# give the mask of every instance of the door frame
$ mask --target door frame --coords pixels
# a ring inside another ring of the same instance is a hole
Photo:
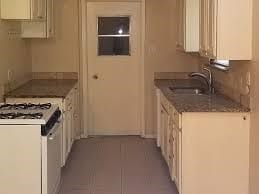
[[[81,94],[80,97],[80,101],[82,105],[80,110],[81,114],[81,127],[83,130],[83,134],[81,138],[88,138],[88,119],[89,121],[88,114],[88,105],[89,101],[88,96],[88,72],[87,41],[87,0],[79,0],[79,29],[80,59],[80,69],[79,73],[80,87]],[[139,69],[140,75],[139,81],[140,79],[139,96],[139,100],[140,108],[139,106],[140,123],[140,127],[141,137],[145,137],[145,125],[146,127],[145,118],[145,78],[144,74],[145,58],[145,16],[145,0],[140,0],[137,2],[141,4],[141,56]],[[133,1],[125,1],[127,3],[133,3]],[[111,0],[110,3],[117,3]],[[125,2],[123,1],[117,1],[118,3]],[[90,0],[89,2],[94,2]],[[99,0],[95,2],[100,2]]]

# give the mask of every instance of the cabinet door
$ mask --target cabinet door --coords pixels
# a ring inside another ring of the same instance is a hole
[[[70,134],[69,130],[70,122],[69,113],[67,110],[65,113],[65,129],[64,127],[65,131],[64,129],[65,144],[64,146],[65,148],[64,153],[65,151],[65,160],[67,159],[69,152],[70,142],[70,138],[69,134]]]
[[[165,106],[161,105],[161,136],[161,146],[162,154],[168,165],[169,157],[168,147],[169,145],[169,137],[168,133],[169,129],[169,123],[170,117],[168,111],[163,107]]]
[[[46,18],[46,5],[47,1],[45,0],[31,0],[32,14],[32,19],[39,20],[45,20]]]
[[[211,58],[216,58],[216,14],[216,0],[208,0],[207,7],[208,13],[207,30],[207,46],[206,51],[207,49],[207,55]]]
[[[170,128],[169,124],[170,126],[170,117],[168,112],[166,110],[165,114],[164,127],[164,157],[168,165],[169,163],[169,142],[170,134],[169,132]]]
[[[73,114],[73,110],[71,106],[70,111],[70,131],[69,129],[70,135],[69,133],[70,139],[70,144],[69,151],[70,153],[73,144],[74,138],[73,134],[74,136],[74,127]]]
[[[162,154],[164,157],[164,135],[165,137],[164,133],[164,131],[165,125],[164,127],[165,123],[164,121],[165,119],[165,111],[162,105],[160,105],[161,107],[160,122],[161,120],[160,127],[160,145]]]
[[[170,175],[173,182],[175,177],[174,174],[174,164],[175,166],[173,158],[174,152],[174,145],[173,130],[173,122],[171,118],[171,123],[172,123],[171,127],[171,131],[169,141],[169,148],[170,146],[169,154],[169,165]]]
[[[208,22],[207,13],[207,5],[208,0],[200,0],[200,47],[199,51],[201,56],[206,56],[207,42],[207,35],[208,31],[207,30]]]
[[[46,29],[47,33],[47,38],[52,37],[54,36],[55,32],[54,14],[54,1],[52,0],[47,0],[47,31]]]
[[[173,141],[173,152],[172,156],[173,164],[172,175],[173,173],[174,180],[177,186],[178,179],[177,172],[178,165],[177,161],[177,157],[177,134],[175,126],[175,123],[173,126],[173,131],[172,135]]]
[[[80,130],[80,126],[79,111],[80,111],[79,106],[79,97],[78,86],[76,86],[74,90],[74,105],[73,103],[74,111],[73,119],[74,121],[74,139],[75,139],[81,135]]]
[[[32,15],[33,15],[34,21],[22,21],[22,27],[21,25],[22,31],[22,35],[21,33],[22,38],[48,38],[53,37],[55,32],[54,27],[54,18],[53,13],[54,15],[53,8],[53,0],[35,0],[33,5],[35,10]]]
[[[31,19],[31,1],[29,0],[1,0],[1,19],[23,19],[27,20]]]
[[[181,192],[181,172],[182,156],[181,152],[182,154],[181,144],[182,140],[180,139],[182,138],[181,131],[179,129],[175,129],[175,183],[177,188],[180,194]]]
[[[185,29],[185,21],[184,17],[185,13],[184,8],[185,4],[185,0],[176,0],[176,9],[177,13],[176,11],[177,17],[177,41],[176,43],[177,49],[184,50],[184,43],[185,31],[184,27]]]

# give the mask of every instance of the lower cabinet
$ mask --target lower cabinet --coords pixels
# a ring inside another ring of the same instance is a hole
[[[63,147],[64,147],[63,151],[63,155],[64,159],[63,158],[64,164],[62,165],[65,165],[65,161],[66,161],[68,156],[70,152],[75,139],[79,137],[77,136],[80,136],[79,131],[79,118],[77,113],[79,109],[78,98],[79,97],[78,90],[77,86],[76,85],[70,92],[63,101],[63,105],[64,109],[63,108],[64,125],[63,129],[65,133],[63,137]]]
[[[168,139],[169,135],[168,137],[168,131],[169,133],[168,128],[170,126],[168,126],[170,119],[169,113],[167,111],[163,105],[161,105],[161,118],[160,116],[161,122],[161,148],[162,148],[161,150],[163,155],[166,159],[166,162],[168,162],[169,154],[168,150],[168,146],[169,140]]]
[[[157,137],[157,144],[161,149],[162,155],[167,163],[171,178],[174,182],[180,194],[248,194],[249,178],[249,144],[250,114],[239,112],[227,112],[223,113],[213,112],[188,112],[178,113],[174,106],[170,103],[159,89],[157,89],[157,122],[158,126]]]

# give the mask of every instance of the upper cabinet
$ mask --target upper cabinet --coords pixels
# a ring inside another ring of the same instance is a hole
[[[207,57],[212,59],[231,60],[251,60],[252,56],[252,0],[200,0],[200,40],[199,51],[202,56]]]
[[[32,20],[34,21],[22,21],[22,32],[21,34],[22,38],[50,38],[54,36],[54,19],[53,12],[54,14],[53,5],[53,0],[45,0],[46,2],[45,12],[45,17],[44,21]],[[39,14],[37,15],[44,15],[39,11],[38,10]],[[36,16],[39,17],[41,16]]]
[[[46,19],[46,1],[48,0],[1,0],[1,18],[4,19],[13,19],[32,20],[42,20]]]
[[[53,13],[54,15],[53,4],[53,0],[1,0],[1,19],[16,20],[21,20],[21,38],[49,38],[54,36],[54,20]]]
[[[199,0],[176,0],[177,21],[177,39],[176,46],[177,44],[177,49],[180,50],[187,52],[199,52]]]

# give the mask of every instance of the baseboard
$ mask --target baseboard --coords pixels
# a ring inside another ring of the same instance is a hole
[[[89,130],[88,133],[89,136],[118,136],[129,135],[133,135],[140,136],[141,134],[142,133],[138,130],[122,131],[118,131],[120,132],[116,131],[100,130],[96,131],[92,130]]]
[[[87,139],[88,137],[88,135],[84,135],[84,134],[80,136],[80,139]]]
[[[151,139],[155,139],[158,137],[154,134],[144,134],[144,135],[140,132],[142,131],[135,130],[119,132],[103,130],[104,131],[99,131],[97,132],[93,130],[89,130],[88,133],[88,135],[84,134],[82,134],[75,139],[85,139],[89,137],[90,136],[115,136],[132,135],[141,136],[142,138]]]
[[[156,139],[157,138],[156,135],[152,134],[151,134],[144,135],[144,138],[149,139]]]

